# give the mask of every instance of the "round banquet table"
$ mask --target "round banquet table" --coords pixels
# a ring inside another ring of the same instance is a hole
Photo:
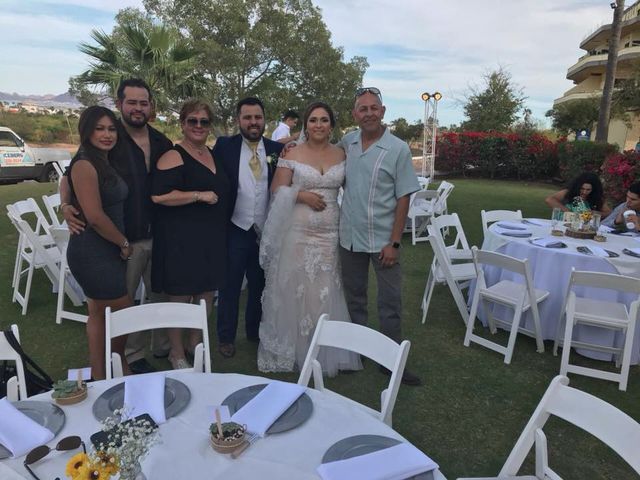
[[[531,219],[546,224],[542,226],[523,223],[533,234],[527,238],[519,238],[496,233],[497,222],[490,226],[482,246],[482,250],[495,251],[520,259],[528,259],[535,287],[550,292],[550,296],[539,305],[540,318],[543,339],[555,339],[557,325],[561,318],[563,304],[572,269],[620,274],[640,278],[640,259],[622,253],[625,248],[640,248],[640,242],[635,238],[611,234],[607,234],[607,242],[571,238],[566,236],[554,237],[566,244],[567,248],[546,248],[530,244],[531,239],[550,236],[551,222],[547,220]],[[574,331],[574,338],[581,341],[612,346],[622,346],[623,338],[619,333],[609,330],[580,324]],[[602,289],[578,287],[573,289],[578,296],[611,301],[624,302],[628,307],[638,296]],[[522,283],[522,277],[492,266],[484,270],[489,285],[504,279]],[[596,246],[620,254],[615,258],[604,258],[577,252],[577,246]],[[640,363],[640,327],[635,332],[631,363],[636,364]],[[579,353],[588,357],[603,360],[611,360],[611,354],[581,349]],[[532,314],[528,312],[523,318],[523,327],[533,330]],[[495,307],[496,318],[508,318],[501,314],[500,310],[506,307]],[[565,332],[560,332],[561,339]]]
[[[397,432],[350,402],[331,392],[321,392],[308,387],[307,392],[313,403],[313,412],[310,418],[296,429],[260,438],[236,459],[214,452],[209,443],[208,427],[214,420],[213,406],[221,404],[228,395],[246,386],[269,383],[268,378],[235,374],[209,374],[179,371],[166,371],[167,376],[185,383],[191,391],[191,400],[182,412],[159,426],[160,443],[154,446],[142,464],[144,474],[150,480],[201,479],[223,478],[244,479],[320,479],[316,471],[326,450],[336,442],[350,436],[364,434],[382,435],[405,441]],[[60,438],[71,435],[80,435],[89,448],[89,437],[100,429],[100,423],[93,417],[92,404],[106,389],[123,381],[119,378],[89,383],[88,399],[76,405],[61,406],[66,416],[66,422],[62,430],[49,444],[52,448]],[[58,452],[54,451],[31,467],[41,479],[64,478],[65,463],[77,452]],[[26,478],[31,478],[23,465],[23,458],[0,460],[0,479],[5,466]],[[50,392],[28,398],[51,402]],[[432,472],[434,480],[446,480],[438,469]]]

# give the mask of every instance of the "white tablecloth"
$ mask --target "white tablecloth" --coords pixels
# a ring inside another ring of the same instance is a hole
[[[310,388],[306,391],[313,401],[313,415],[301,426],[287,432],[270,435],[252,445],[236,460],[213,451],[209,444],[208,429],[214,418],[212,406],[221,404],[228,395],[246,386],[268,383],[270,379],[236,374],[206,374],[189,372],[171,371],[166,374],[186,384],[191,392],[191,401],[185,410],[160,426],[161,443],[155,446],[143,463],[143,471],[149,480],[204,479],[230,478],[237,479],[319,479],[316,469],[327,449],[340,439],[361,434],[377,434],[404,440],[397,432],[356,406],[329,392],[319,392]],[[92,405],[102,392],[123,380],[114,379],[90,383],[88,398],[80,404],[61,407],[66,413],[66,425],[49,446],[54,446],[59,439],[69,435],[80,435],[89,446],[89,436],[101,428],[92,413]],[[41,479],[64,478],[65,465],[72,452],[53,452],[32,466]],[[0,466],[6,466],[28,479],[28,473],[23,466],[23,457],[13,460],[9,459],[1,461]],[[29,399],[51,401],[50,394],[43,394]],[[434,471],[434,480],[446,480],[439,471]]]
[[[494,224],[489,229],[482,246],[484,250],[495,251],[521,259],[529,259],[535,287],[549,291],[551,295],[539,305],[543,339],[554,339],[557,325],[561,318],[562,308],[572,268],[579,270],[621,274],[640,278],[640,260],[622,253],[623,248],[640,248],[640,242],[634,238],[609,234],[605,243],[566,237],[554,237],[566,244],[568,248],[546,248],[533,245],[528,240],[550,235],[551,223],[547,226],[525,225],[532,233],[531,238],[516,238],[495,233]],[[611,331],[582,325],[574,330],[574,339],[607,345],[622,345],[622,336]],[[608,290],[578,288],[574,289],[578,296],[586,296],[596,299],[623,302],[628,305],[638,297],[630,294],[622,294]],[[619,254],[618,258],[603,258],[582,254],[575,248],[583,245],[601,247]],[[489,284],[505,279],[521,282],[521,277],[495,268],[487,268],[485,272]],[[640,363],[640,329],[636,329],[631,362],[635,364]],[[610,354],[579,349],[579,353],[592,358],[606,360],[612,359]],[[532,314],[528,313],[524,318],[524,327],[533,329]],[[500,312],[496,310],[498,318],[502,318]]]

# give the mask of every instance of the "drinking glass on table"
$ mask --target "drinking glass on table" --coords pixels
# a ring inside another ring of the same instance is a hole
[[[564,213],[562,209],[560,208],[553,208],[552,215],[552,232],[557,232],[561,231],[559,227],[562,222],[564,217]]]

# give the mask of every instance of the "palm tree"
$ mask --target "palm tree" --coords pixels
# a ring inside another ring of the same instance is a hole
[[[202,77],[196,74],[195,61],[199,53],[189,45],[188,41],[175,29],[149,22],[138,22],[133,25],[119,25],[110,36],[101,30],[92,30],[91,37],[97,45],[82,43],[79,47],[80,51],[90,57],[90,68],[76,77],[76,81],[82,85],[108,89],[113,97],[120,82],[124,78],[133,77],[140,78],[146,81],[154,93],[156,108],[160,110],[175,109],[184,99],[195,96],[203,87]]]
[[[599,143],[606,143],[608,138],[608,133],[611,110],[611,105],[617,65],[617,61],[622,25],[622,18],[624,11],[624,0],[618,0],[611,4],[614,11],[611,35],[609,42],[609,47],[605,79],[598,120],[595,140]]]

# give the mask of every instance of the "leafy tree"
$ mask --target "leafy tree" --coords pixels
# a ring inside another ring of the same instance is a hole
[[[582,99],[563,102],[556,105],[551,110],[547,111],[546,116],[552,118],[552,125],[555,130],[564,135],[583,129],[591,129],[598,118],[599,110],[599,99],[597,98]]]
[[[525,98],[522,89],[512,82],[510,73],[500,67],[499,69],[484,75],[484,83],[482,87],[471,87],[466,99],[464,110],[467,120],[463,122],[462,127],[467,130],[478,131],[506,131],[514,124],[523,105]]]
[[[395,135],[406,142],[412,142],[410,141],[421,139],[423,134],[423,125],[422,121],[417,121],[413,124],[409,124],[405,118],[401,117],[390,122],[391,127],[393,127],[394,136]]]
[[[70,91],[81,96],[82,101],[95,102],[107,92],[113,99],[118,85],[123,78],[136,77],[144,79],[153,91],[157,108],[161,110],[176,108],[180,102],[189,97],[197,95],[200,90],[204,90],[204,85],[201,79],[196,73],[196,63],[199,54],[175,27],[170,27],[156,23],[151,18],[134,9],[127,9],[120,12],[116,18],[117,24],[111,35],[99,30],[93,30],[90,35],[96,44],[82,43],[79,50],[90,57],[90,68],[76,77],[70,79]],[[90,87],[96,89],[99,93],[91,92]]]
[[[268,115],[274,116],[288,108],[302,110],[308,102],[318,99],[328,101],[335,110],[339,126],[343,127],[352,123],[350,112],[353,105],[353,93],[360,84],[368,63],[364,57],[353,57],[348,63],[343,60],[343,49],[331,46],[331,36],[322,19],[320,10],[307,0],[143,0],[146,10],[169,26],[180,29],[188,39],[203,55],[198,58],[197,73],[207,82],[204,96],[214,104],[218,122],[228,128],[232,126],[237,99],[252,94],[263,99],[268,107]]]

